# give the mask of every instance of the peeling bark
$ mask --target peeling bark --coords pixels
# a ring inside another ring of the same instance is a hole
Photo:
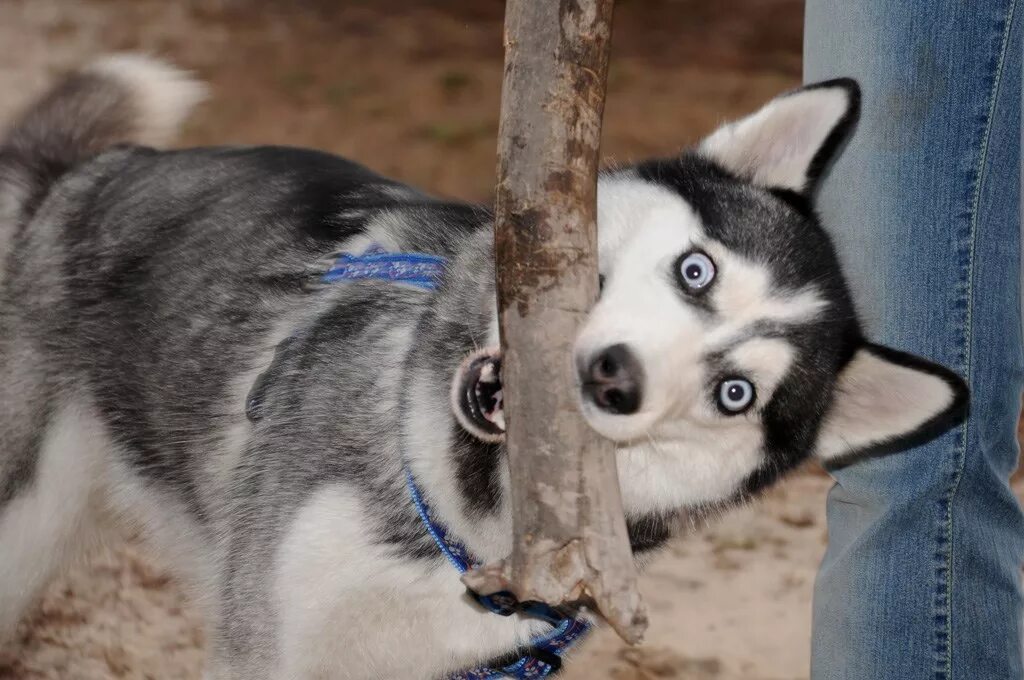
[[[505,38],[506,55],[501,114],[495,234],[498,307],[503,349],[502,370],[515,537],[512,555],[503,565],[490,565],[466,576],[466,583],[483,595],[510,588],[521,600],[537,600],[555,604],[586,602],[593,607],[629,642],[639,642],[647,622],[639,591],[622,508],[613,447],[587,426],[578,410],[578,388],[571,348],[579,327],[597,295],[596,174],[605,92],[613,0],[508,0],[506,11]]]

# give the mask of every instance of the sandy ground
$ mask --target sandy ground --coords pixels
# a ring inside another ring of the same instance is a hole
[[[443,0],[418,4],[394,0],[292,3],[286,12],[268,0],[161,2],[154,0],[0,0],[0,121],[7,119],[56,74],[105,51],[131,49],[166,55],[196,71],[212,85],[213,97],[187,129],[185,144],[280,143],[318,147],[358,159],[384,172],[445,195],[487,201],[491,193],[501,68],[501,3],[494,0]],[[646,645],[630,650],[605,630],[594,637],[565,674],[566,679],[785,680],[808,677],[811,581],[825,546],[824,499],[830,480],[810,471],[797,476],[763,500],[677,542],[649,567],[642,582],[653,620]],[[604,138],[604,156],[613,161],[670,153],[719,124],[799,81],[801,3],[797,0],[746,0],[721,4],[688,0],[619,0]],[[126,540],[77,568],[54,585],[0,655],[0,678],[98,680],[112,678],[199,679],[203,655],[201,626],[174,583],[135,541]]]

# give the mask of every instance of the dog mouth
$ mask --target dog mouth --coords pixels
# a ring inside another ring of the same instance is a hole
[[[456,417],[467,432],[486,442],[499,442],[504,438],[505,428],[501,374],[501,359],[500,350],[495,347],[474,352],[464,360],[457,371],[452,387],[452,404]]]
[[[487,443],[499,443],[505,440],[506,424],[503,405],[502,360],[500,348],[494,347],[479,350],[467,356],[460,364],[454,375],[451,388],[451,407],[461,427],[472,436]],[[623,431],[620,424],[613,428],[599,427],[595,420],[603,421],[589,403],[582,403],[582,415],[599,434],[615,442],[617,448],[630,448],[645,443],[650,437],[641,436],[632,430]]]

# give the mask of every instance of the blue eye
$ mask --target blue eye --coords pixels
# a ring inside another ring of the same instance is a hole
[[[753,404],[755,397],[754,386],[747,380],[740,378],[730,378],[722,381],[718,387],[717,403],[721,411],[727,415],[736,415],[746,410]]]
[[[704,253],[700,251],[693,251],[680,257],[678,268],[678,276],[683,285],[690,290],[695,292],[704,289],[714,280],[716,269],[712,260]]]

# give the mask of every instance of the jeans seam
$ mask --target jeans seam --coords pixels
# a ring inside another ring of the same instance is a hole
[[[966,298],[966,316],[964,328],[964,370],[969,381],[973,357],[971,344],[973,336],[973,318],[971,301],[974,293],[975,257],[980,202],[996,104],[998,100],[1017,0],[1011,0],[1005,13],[1002,34],[985,117],[978,158],[975,168],[975,179],[970,208],[968,264]],[[961,427],[953,478],[944,505],[945,534],[940,541],[946,546],[945,563],[945,582],[939,584],[940,592],[945,585],[944,600],[945,609],[944,624],[936,635],[945,637],[945,666],[941,674],[948,680],[952,680],[953,657],[952,618],[953,567],[953,503],[958,492],[966,463],[969,428],[969,419]]]

